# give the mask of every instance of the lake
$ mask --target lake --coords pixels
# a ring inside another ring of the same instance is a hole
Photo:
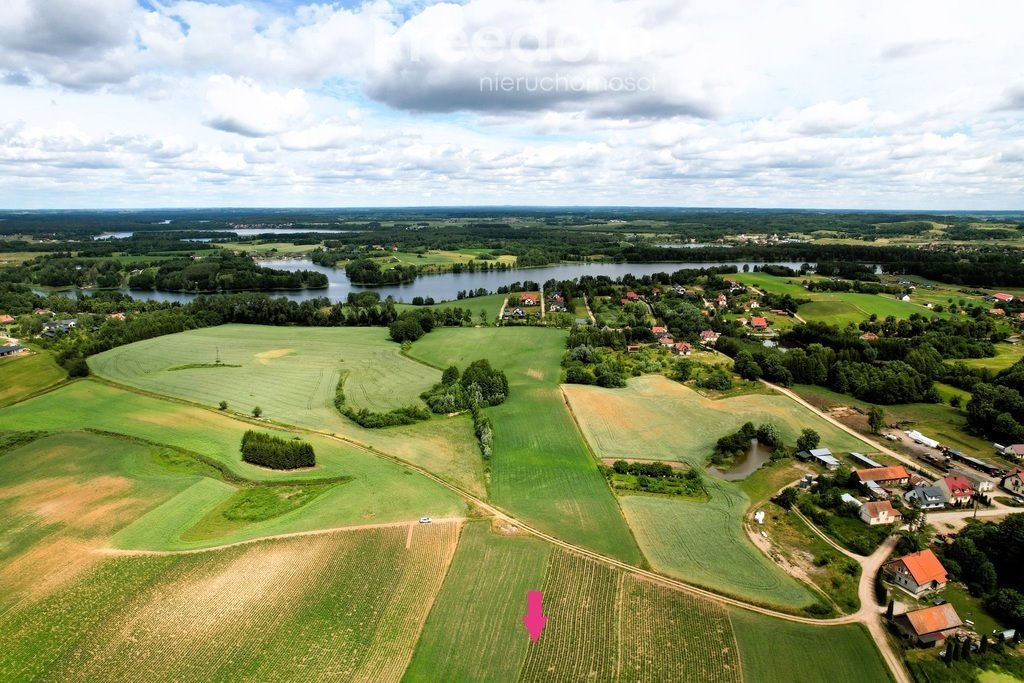
[[[297,291],[267,292],[273,296],[278,296],[297,301],[326,296],[333,302],[344,302],[350,292],[377,291],[383,299],[390,295],[398,302],[410,303],[414,296],[430,297],[439,302],[455,300],[459,291],[469,291],[483,288],[490,291],[515,282],[529,280],[542,284],[549,279],[564,280],[574,279],[586,275],[616,278],[629,274],[639,277],[659,272],[670,273],[684,268],[695,269],[726,265],[736,265],[741,271],[744,264],[752,267],[763,264],[757,262],[719,263],[571,263],[506,271],[447,273],[420,275],[413,283],[375,287],[358,286],[350,283],[342,268],[323,267],[305,259],[277,259],[259,261],[263,266],[280,270],[308,270],[323,273],[328,277],[328,288]],[[139,299],[186,302],[195,298],[195,294],[148,291],[124,290],[125,293]],[[781,265],[797,268],[802,264],[782,261]],[[74,296],[73,289],[61,293]]]

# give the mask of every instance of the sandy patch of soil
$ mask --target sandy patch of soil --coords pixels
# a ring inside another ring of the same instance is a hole
[[[294,353],[294,349],[276,349],[258,353],[254,355],[255,359],[260,363],[266,365],[272,360],[286,356]]]

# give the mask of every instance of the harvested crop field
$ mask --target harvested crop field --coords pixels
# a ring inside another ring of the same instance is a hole
[[[399,681],[454,553],[460,525],[451,523],[416,527],[406,549],[407,527],[342,532],[256,543],[225,550],[179,555],[110,558],[68,589],[28,608],[12,610],[0,616],[6,647],[0,653],[0,678],[7,680],[34,678],[73,681],[123,681],[144,670],[150,679],[187,681],[230,680],[275,681],[296,680]]]
[[[25,356],[18,356],[0,359],[0,407],[15,402],[66,379],[66,372],[54,362],[53,358],[47,354],[32,354]]]

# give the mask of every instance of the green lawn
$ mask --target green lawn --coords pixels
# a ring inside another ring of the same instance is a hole
[[[430,613],[403,681],[493,681],[497,683],[515,680],[530,644],[519,618],[524,613],[527,591],[541,589],[551,549],[549,544],[530,537],[518,538],[493,534],[487,521],[466,524],[456,554],[444,584]]]
[[[123,434],[205,455],[227,466],[237,477],[270,484],[291,480],[310,481],[347,476],[353,480],[327,491],[299,509],[275,518],[253,523],[218,538],[183,540],[179,534],[191,521],[195,523],[234,493],[234,488],[216,482],[190,487],[148,514],[118,538],[121,543],[156,548],[193,548],[288,532],[417,519],[424,515],[442,517],[462,514],[464,506],[460,499],[448,490],[397,465],[322,436],[303,435],[316,449],[318,467],[294,472],[275,472],[241,462],[239,451],[241,435],[253,426],[213,412],[119,390],[91,381],[80,381],[26,402],[0,410],[0,429],[64,431],[91,428]]]
[[[613,496],[565,406],[558,385],[566,332],[541,328],[462,328],[436,330],[415,343],[410,354],[439,368],[454,364],[463,367],[483,356],[508,375],[511,396],[504,404],[486,410],[494,426],[494,451],[491,461],[490,491],[493,502],[551,534],[631,562],[640,562],[640,554]]]
[[[416,306],[409,304],[395,304],[396,310],[400,311],[426,309],[463,308],[471,310],[473,315],[473,324],[480,324],[480,311],[486,312],[486,319],[484,324],[493,324],[496,320],[501,307],[506,298],[505,294],[492,294],[479,297],[472,297],[460,300],[441,302],[430,305]]]
[[[0,406],[8,405],[64,380],[67,373],[56,364],[49,354],[33,354],[0,359]]]
[[[807,588],[784,572],[750,542],[738,525],[749,505],[749,500],[736,486],[716,481],[708,481],[711,499],[707,504],[650,496],[626,496],[620,500],[642,550],[654,569],[745,600],[790,608],[802,608],[813,604],[816,598]]]
[[[339,414],[333,403],[340,372],[347,372],[344,387],[346,402],[379,411],[411,404],[423,405],[418,395],[440,380],[440,371],[402,356],[399,345],[390,341],[384,328],[318,328],[227,325],[156,338],[117,348],[89,359],[92,370],[102,377],[157,393],[215,406],[225,399],[230,411],[247,415],[255,405],[261,407],[264,417],[276,422],[340,434],[367,446],[420,465],[478,495],[485,495],[482,463],[469,417],[439,417],[408,427],[372,430],[364,429]],[[222,366],[215,366],[219,354]]]
[[[967,359],[961,361],[971,367],[988,369],[994,372],[997,372],[1013,365],[1024,357],[1024,344],[1011,345],[1013,344],[1000,343],[995,345],[996,347],[997,355],[991,358]]]
[[[730,610],[730,617],[740,649],[744,681],[787,681],[795,683],[854,683],[891,681],[892,677],[881,656],[866,630],[861,625],[847,625],[835,627],[811,626],[778,620],[742,610]]]

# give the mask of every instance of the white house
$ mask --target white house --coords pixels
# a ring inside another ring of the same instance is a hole
[[[902,514],[894,508],[888,501],[881,501],[879,502],[868,502],[861,506],[859,510],[859,515],[862,521],[870,525],[892,524],[902,521]]]
[[[910,554],[891,561],[882,566],[883,576],[890,581],[914,596],[918,596],[929,591],[942,590],[947,584],[947,572],[935,554],[929,548],[919,552]]]

